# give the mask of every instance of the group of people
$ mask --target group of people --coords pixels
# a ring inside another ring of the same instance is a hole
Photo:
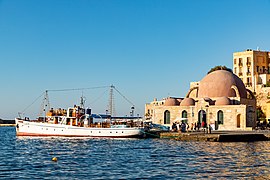
[[[186,123],[182,121],[181,125],[179,122],[174,122],[172,126],[172,131],[175,132],[187,132],[189,129],[189,125]]]
[[[183,120],[181,123],[181,124],[178,122],[174,122],[172,125],[172,131],[175,132],[188,132],[190,130],[190,131],[200,131],[202,129],[204,132],[208,130],[207,123],[206,124],[203,120],[201,124],[199,121],[198,123],[194,122],[196,123],[191,123],[191,125],[190,129],[189,129],[189,124],[184,122]],[[211,129],[212,129],[210,125],[209,126],[209,131],[211,134]]]
[[[263,122],[257,121],[257,125],[255,129],[258,130],[269,130],[270,128],[270,123],[266,123],[268,122],[265,120]]]

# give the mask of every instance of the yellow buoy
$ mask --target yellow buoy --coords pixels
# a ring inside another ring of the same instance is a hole
[[[57,162],[58,159],[55,157],[54,158],[53,156],[52,161]]]

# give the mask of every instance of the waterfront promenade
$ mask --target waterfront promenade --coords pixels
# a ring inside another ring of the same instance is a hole
[[[210,133],[206,133],[203,131],[195,131],[182,133],[176,132],[165,132],[160,134],[160,138],[174,139],[180,141],[203,141],[224,142],[238,142],[265,141],[269,141],[270,139],[270,131],[268,130],[258,130],[256,131],[213,131]]]

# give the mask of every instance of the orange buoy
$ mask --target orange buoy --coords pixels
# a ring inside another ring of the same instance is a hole
[[[53,156],[52,161],[57,162],[58,160],[55,156],[54,158]]]

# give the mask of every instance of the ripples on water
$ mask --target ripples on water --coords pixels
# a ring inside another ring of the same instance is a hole
[[[270,179],[270,142],[238,143],[196,142],[184,142],[162,139],[108,139],[72,138],[57,138],[15,137],[15,127],[0,127],[1,138],[0,141],[0,179],[34,179],[38,178],[47,179],[132,179],[136,178],[155,179],[246,179],[254,178],[259,179]],[[58,162],[50,161],[54,157],[58,157]]]

